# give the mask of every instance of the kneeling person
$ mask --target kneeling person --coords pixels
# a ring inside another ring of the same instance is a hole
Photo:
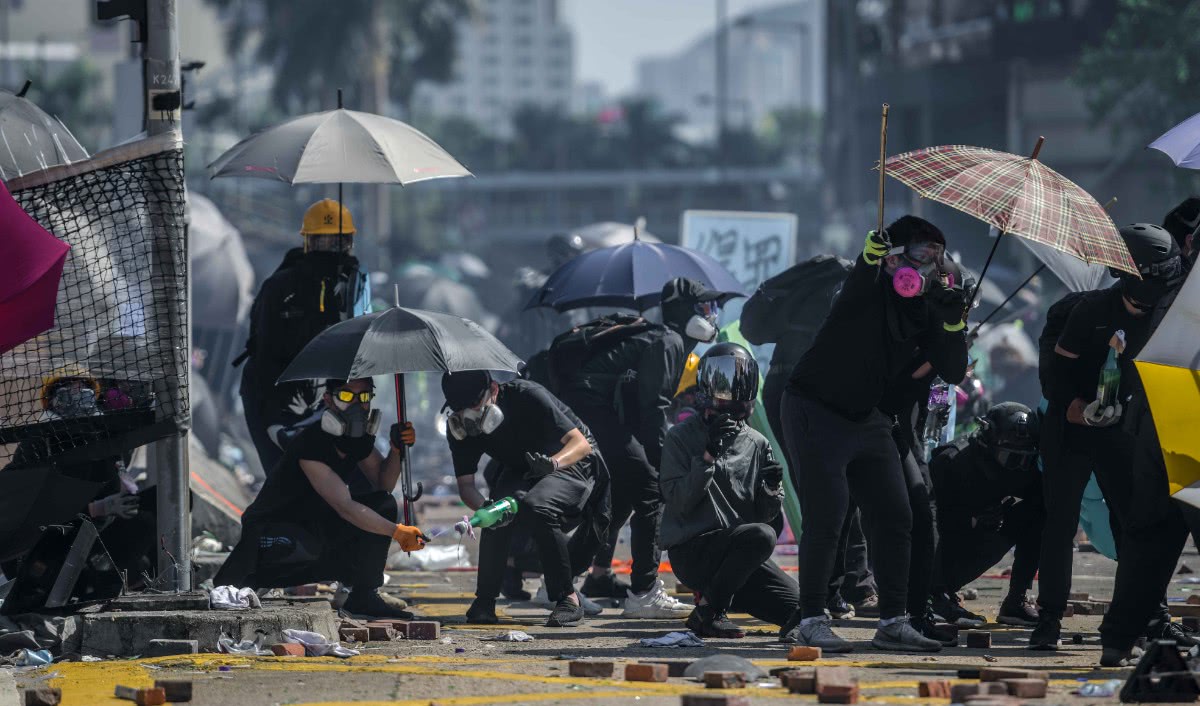
[[[342,610],[354,616],[411,619],[402,601],[379,594],[389,547],[394,538],[405,552],[422,549],[426,537],[415,527],[397,524],[398,506],[392,493],[400,476],[402,456],[415,440],[411,425],[391,427],[391,449],[386,458],[374,447],[378,413],[372,413],[373,382],[368,378],[345,381],[330,380],[325,383],[324,402],[326,409],[319,424],[308,427],[289,444],[284,457],[242,517],[243,535],[213,581],[217,585],[264,588],[337,580],[352,587]]]
[[[490,492],[495,500],[512,494],[519,504],[515,520],[528,530],[538,548],[548,601],[555,603],[546,625],[555,628],[577,624],[584,618],[584,608],[573,584],[573,577],[584,572],[607,532],[608,508],[608,473],[586,426],[566,406],[538,383],[520,379],[498,385],[485,370],[444,374],[441,385],[450,411],[447,436],[461,499],[472,511],[489,503],[476,487],[474,477],[480,460],[485,454],[501,466]],[[480,562],[475,600],[466,613],[472,623],[496,623],[495,603],[503,582],[514,524],[484,529],[480,543]],[[568,540],[564,525],[579,521],[579,530]]]
[[[781,626],[792,616],[799,604],[799,585],[772,561],[782,503],[782,465],[774,458],[768,440],[746,424],[758,394],[758,364],[747,350],[738,344],[720,343],[707,350],[698,367],[697,396],[702,412],[671,428],[664,443],[660,481],[665,504],[662,538],[676,576],[702,595],[686,624],[696,635],[727,638],[744,638],[745,632],[725,615],[730,608]]]

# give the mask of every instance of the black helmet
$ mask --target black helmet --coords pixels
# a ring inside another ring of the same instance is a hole
[[[1120,281],[1126,297],[1147,310],[1161,298],[1182,277],[1182,265],[1179,246],[1169,232],[1161,226],[1145,223],[1138,223],[1125,226],[1119,231],[1141,276],[1140,280],[1129,273],[1112,272]]]
[[[724,342],[716,344],[707,350],[701,358],[697,370],[697,398],[701,406],[718,411],[727,412],[741,420],[748,417],[757,398],[759,385],[759,367],[753,355],[744,347],[735,343]]]
[[[549,259],[555,268],[559,267],[585,251],[585,244],[581,236],[574,234],[560,234],[551,235],[546,244]]]
[[[991,407],[978,421],[979,429],[976,433],[976,440],[988,449],[1001,467],[1008,469],[1017,469],[1031,464],[1038,453],[1038,419],[1028,406],[1014,402],[1003,402]]]

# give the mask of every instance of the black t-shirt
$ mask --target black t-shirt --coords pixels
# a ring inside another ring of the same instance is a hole
[[[968,439],[960,439],[951,444],[935,449],[929,465],[936,500],[939,525],[969,525],[970,518],[984,513],[1008,497],[1015,497],[1027,502],[1042,504],[1042,480],[1040,471],[1034,466],[1021,470],[1003,469],[991,459],[986,449]]]
[[[302,522],[328,505],[317,492],[300,466],[300,460],[316,461],[326,465],[349,486],[360,486],[366,480],[354,459],[340,456],[335,446],[335,437],[323,431],[318,424],[306,428],[290,442],[281,462],[267,478],[257,497],[246,510],[242,518],[243,526],[274,519],[286,519]]]
[[[1073,308],[1057,344],[1062,349],[1078,355],[1079,359],[1069,359],[1061,355],[1055,355],[1057,380],[1051,380],[1050,403],[1056,407],[1069,405],[1073,399],[1094,400],[1100,374],[1108,354],[1110,341],[1117,330],[1125,330],[1126,350],[1119,358],[1122,377],[1120,399],[1125,400],[1136,375],[1133,361],[1149,338],[1149,317],[1131,315],[1123,303],[1120,287],[1088,292]]]
[[[533,452],[551,455],[563,449],[562,438],[573,429],[580,429],[585,435],[589,434],[586,427],[570,409],[542,386],[531,381],[517,379],[499,386],[497,404],[504,415],[504,420],[494,432],[460,440],[448,435],[455,476],[474,475],[481,457],[485,454],[506,468],[524,474],[528,469],[524,453]]]

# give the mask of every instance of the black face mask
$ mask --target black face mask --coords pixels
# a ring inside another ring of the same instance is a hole
[[[357,437],[335,437],[334,442],[335,448],[340,452],[345,455],[356,463],[361,461],[368,457],[374,448],[375,437],[371,435],[366,435]]]

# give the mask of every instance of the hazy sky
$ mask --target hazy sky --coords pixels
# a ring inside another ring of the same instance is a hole
[[[716,0],[560,0],[564,18],[574,31],[576,45],[577,79],[581,81],[599,80],[610,94],[622,94],[634,88],[636,81],[636,63],[640,58],[674,53],[715,27]],[[786,0],[727,0],[730,19],[748,10],[766,6],[785,4]]]

